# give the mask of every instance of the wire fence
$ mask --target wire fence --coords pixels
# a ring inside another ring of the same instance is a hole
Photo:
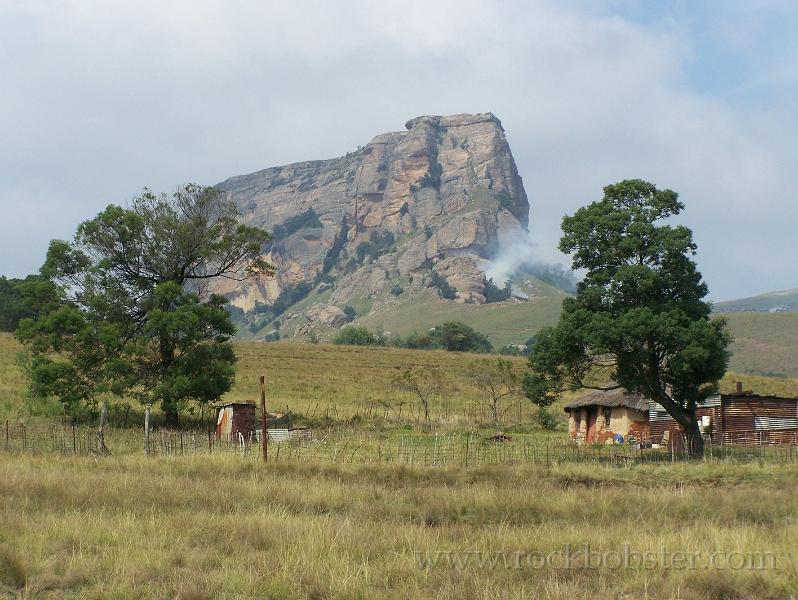
[[[268,451],[269,461],[295,461],[343,464],[369,464],[382,463],[433,467],[537,464],[542,465],[568,464],[627,465],[684,461],[691,458],[681,449],[648,447],[638,444],[574,444],[566,439],[555,440],[523,435],[487,435],[477,432],[434,434],[413,433],[391,434],[362,433],[355,430],[340,431],[329,429],[315,432],[304,430],[295,435],[287,430],[269,430]],[[105,428],[105,442],[113,453],[143,453],[151,457],[225,454],[254,459],[262,456],[263,449],[257,432],[222,438],[207,430],[174,431],[163,429],[150,431],[148,437],[139,429]],[[103,454],[97,430],[87,426],[6,421],[2,449],[7,452],[44,453],[85,456]],[[794,444],[770,444],[748,445],[708,443],[705,448],[705,460],[777,463],[798,463],[798,447]]]

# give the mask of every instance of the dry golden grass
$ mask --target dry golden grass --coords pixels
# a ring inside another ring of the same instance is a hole
[[[660,465],[627,469],[568,466],[467,469],[428,469],[391,466],[324,466],[298,463],[264,464],[232,457],[145,460],[141,457],[86,459],[0,455],[0,589],[32,598],[597,598],[785,598],[798,592],[794,553],[798,524],[798,469],[794,466],[723,465]],[[628,548],[635,552],[700,552],[699,568],[613,568],[614,564],[589,569],[577,555],[570,569],[540,567],[535,552],[560,552],[566,545],[602,552]],[[775,558],[765,569],[705,568],[705,556],[718,551],[770,553]],[[473,551],[489,558],[503,552],[508,562],[481,566]],[[443,552],[452,552],[468,565],[449,564]],[[418,560],[438,556],[438,563],[424,566]]]
[[[0,596],[35,598],[527,598],[747,598],[787,598],[798,593],[794,540],[798,532],[798,465],[717,462],[610,467],[571,464],[425,468],[396,464],[334,464],[328,461],[294,460],[285,453],[269,465],[231,454],[144,458],[139,431],[110,429],[108,440],[116,455],[105,458],[0,453]],[[472,427],[458,419],[441,420],[444,406],[466,408],[480,396],[468,375],[485,357],[434,352],[311,345],[239,343],[238,381],[226,400],[255,399],[258,374],[267,375],[269,406],[288,406],[305,414],[335,405],[342,415],[362,414],[367,405],[411,401],[395,392],[390,375],[403,368],[433,364],[445,373],[449,394],[437,403],[436,429]],[[657,563],[651,568],[586,567],[582,551],[586,543],[593,551],[672,552],[701,553],[695,568]],[[19,348],[8,335],[0,335],[0,390],[3,410],[24,417],[31,408],[14,358]],[[768,553],[766,568],[707,568],[708,555],[714,552]],[[796,381],[728,375],[722,386],[730,390],[737,378],[758,392],[798,395]],[[567,543],[577,554],[571,568],[539,567],[540,553],[560,553]],[[394,439],[402,423],[394,421],[368,439]],[[358,421],[353,432],[361,436],[372,424]]]
[[[364,414],[371,406],[371,414],[381,414],[396,415],[401,404],[404,417],[414,409],[415,399],[406,392],[398,391],[393,383],[393,376],[405,369],[420,367],[438,369],[444,381],[444,392],[432,401],[432,416],[439,423],[443,417],[453,426],[460,425],[486,396],[471,380],[472,373],[487,361],[496,360],[496,356],[387,348],[374,348],[321,344],[236,342],[238,359],[236,380],[232,390],[224,397],[224,401],[255,401],[258,396],[258,376],[266,375],[268,407],[279,410],[289,409],[306,416],[335,415],[338,421]],[[26,397],[24,374],[16,362],[21,346],[8,334],[0,333],[0,415],[16,417],[40,414],[59,414],[58,402],[33,401]],[[736,381],[743,381],[745,388],[763,394],[798,396],[798,380],[744,374],[728,373],[721,383],[722,391],[733,391]],[[535,409],[523,400],[521,421],[532,421]],[[513,362],[520,375],[525,367],[525,359],[517,357],[502,357]],[[561,414],[561,406],[570,399],[569,395],[554,406],[554,412]]]
[[[733,352],[731,367],[739,371],[765,375],[776,374],[789,377],[798,377],[798,312],[783,313],[751,312],[736,312],[723,315],[729,320],[729,325],[735,337],[731,348]]]

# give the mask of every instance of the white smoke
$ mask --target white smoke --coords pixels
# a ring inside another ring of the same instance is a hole
[[[510,279],[523,267],[533,274],[544,271],[549,268],[566,271],[570,269],[568,257],[558,252],[542,248],[534,239],[531,232],[518,229],[510,232],[502,232],[500,236],[500,249],[496,255],[484,265],[485,278],[493,280],[498,287],[502,287]]]
[[[578,279],[583,274],[570,272],[570,258],[547,245],[542,245],[534,238],[538,237],[530,231],[519,229],[508,231],[502,231],[499,236],[499,251],[493,258],[484,264],[485,278],[490,279],[499,287],[503,287],[505,283],[513,278],[520,270],[565,291],[573,293]],[[521,296],[521,290],[514,289],[513,293]]]

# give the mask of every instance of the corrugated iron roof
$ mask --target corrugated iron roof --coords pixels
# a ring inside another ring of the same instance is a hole
[[[628,394],[622,389],[617,389],[608,391],[598,390],[593,391],[571,402],[564,407],[565,412],[569,412],[573,409],[589,406],[616,407],[626,407],[643,412],[648,411],[648,400],[640,394]]]

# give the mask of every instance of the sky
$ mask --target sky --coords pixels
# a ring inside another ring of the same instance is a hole
[[[339,156],[418,115],[492,111],[502,120],[531,204],[531,237],[540,259],[568,261],[556,252],[562,216],[600,198],[603,185],[627,178],[641,178],[678,192],[687,207],[678,220],[693,229],[698,248],[697,261],[716,301],[798,286],[798,159],[798,3],[791,0],[646,1],[642,0],[400,1],[193,1],[151,2],[0,0],[0,275],[21,276],[39,270],[50,239],[69,239],[78,224],[111,203],[124,204],[146,187],[166,192],[185,182],[214,184],[231,176],[298,161]]]

